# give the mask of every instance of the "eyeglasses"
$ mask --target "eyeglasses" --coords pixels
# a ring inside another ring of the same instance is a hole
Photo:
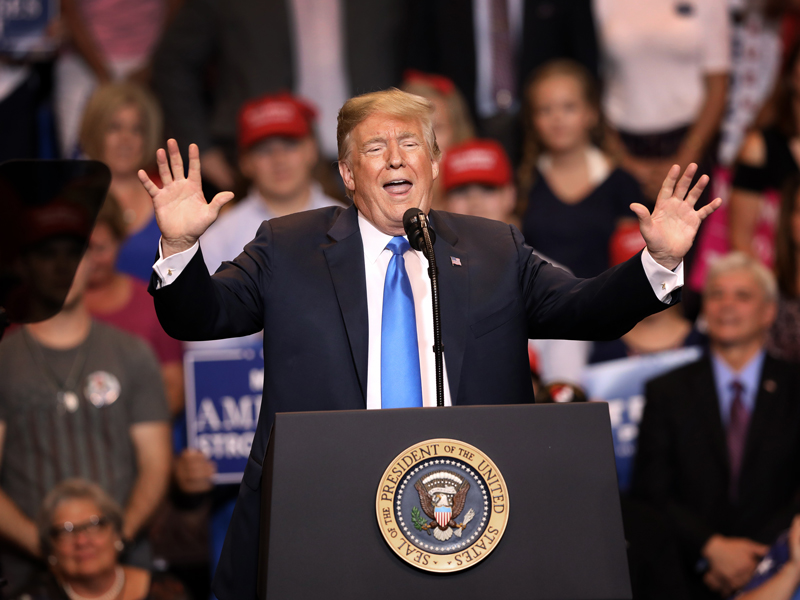
[[[50,528],[50,536],[56,542],[63,542],[74,539],[81,532],[92,538],[96,538],[107,530],[109,525],[109,520],[103,516],[92,515],[87,522],[75,524],[68,521],[60,526],[54,526]]]

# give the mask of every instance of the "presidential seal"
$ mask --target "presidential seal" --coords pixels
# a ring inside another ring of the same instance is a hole
[[[433,439],[418,443],[399,454],[387,468],[381,479],[377,494],[376,507],[378,524],[385,540],[397,555],[410,565],[430,572],[443,573],[456,572],[472,566],[484,559],[497,545],[505,530],[508,517],[508,497],[506,485],[496,465],[478,449],[461,441],[449,439]]]

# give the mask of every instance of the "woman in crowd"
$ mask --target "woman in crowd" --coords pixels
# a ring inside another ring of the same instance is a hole
[[[731,43],[727,0],[593,0],[601,52],[601,73],[604,83],[603,104],[606,116],[617,133],[623,166],[640,181],[647,197],[656,197],[663,175],[672,164],[679,163],[684,169],[691,161],[700,164],[700,173],[708,173],[704,164],[718,131],[725,107]]]
[[[187,597],[180,582],[135,567],[120,565],[119,556],[124,548],[121,534],[122,510],[98,485],[79,479],[70,479],[60,483],[46,496],[39,514],[38,525],[41,548],[49,566],[49,571],[38,578],[18,599],[23,600],[82,600],[86,599],[127,600],[183,600]]]
[[[763,213],[764,204],[769,201],[768,193],[782,190],[799,171],[800,155],[800,41],[792,47],[788,56],[774,97],[773,116],[769,125],[752,131],[745,137],[734,170],[731,195],[729,202],[729,240],[732,249],[763,257],[763,249],[755,248],[754,239],[757,226],[766,220],[770,230],[774,232],[775,216]]]
[[[629,207],[631,203],[644,201],[640,188],[631,175],[613,165],[611,158],[603,150],[603,130],[598,94],[592,77],[584,67],[572,61],[558,60],[545,65],[535,72],[525,90],[525,138],[522,162],[518,172],[522,229],[526,242],[543,254],[564,265],[578,277],[593,277],[607,269],[609,263],[608,246],[611,235],[620,224],[638,222]]]
[[[170,411],[173,416],[183,409],[183,386],[182,345],[164,332],[158,320],[145,283],[116,269],[117,258],[126,234],[122,212],[114,197],[109,194],[98,216],[95,227],[91,235],[88,252],[90,259],[91,268],[85,302],[93,317],[140,337],[149,343],[159,360],[165,385]]]
[[[152,95],[141,87],[131,83],[103,85],[91,98],[84,114],[80,138],[82,149],[90,158],[103,161],[112,172],[111,192],[122,208],[127,237],[119,252],[117,268],[148,283],[160,237],[151,199],[139,181],[137,172],[151,163],[161,140],[162,118],[157,104]]]
[[[776,272],[780,295],[778,314],[768,342],[768,348],[774,355],[789,361],[800,363],[800,174],[796,174],[787,185],[781,202],[776,237]]]

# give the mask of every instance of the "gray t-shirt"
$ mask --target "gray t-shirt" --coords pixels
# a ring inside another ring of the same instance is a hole
[[[55,350],[39,345],[23,328],[9,335],[0,342],[0,420],[7,424],[0,468],[0,486],[26,515],[35,516],[45,495],[57,483],[70,477],[80,477],[96,482],[124,507],[136,476],[135,453],[129,431],[131,424],[169,420],[162,377],[156,358],[142,340],[94,320],[89,336],[80,346],[69,350]],[[65,394],[58,394],[65,381],[69,384]]]

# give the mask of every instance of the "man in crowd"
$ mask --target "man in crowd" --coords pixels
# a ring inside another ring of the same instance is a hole
[[[153,198],[162,237],[151,286],[159,316],[168,333],[182,339],[206,339],[244,335],[264,329],[265,372],[263,401],[258,427],[215,580],[215,592],[222,600],[256,597],[261,468],[275,412],[436,405],[430,289],[424,254],[410,249],[404,234],[403,214],[412,207],[428,213],[441,159],[431,123],[432,105],[426,100],[395,89],[352,98],[341,108],[338,125],[339,171],[355,206],[304,212],[266,222],[234,262],[226,263],[210,277],[197,241],[232,195],[223,191],[207,203],[201,192],[199,148],[191,144],[188,178],[175,140],[168,141],[170,168],[165,150],[158,150],[157,159],[163,187],[159,189],[142,170],[139,177]],[[688,187],[696,168],[693,164],[679,180],[679,167],[671,169],[652,215],[644,206],[634,205],[648,247],[643,253],[594,279],[578,280],[533,255],[516,229],[495,221],[431,212],[431,227],[435,230],[443,322],[445,405],[533,402],[526,342],[530,337],[611,338],[621,335],[642,318],[677,301],[673,294],[681,284],[682,258],[690,248],[700,222],[722,202],[718,200],[696,212],[693,207],[708,179],[704,176],[691,192]]]
[[[0,344],[0,541],[2,545],[2,569],[10,584],[6,594],[18,590],[42,559],[35,518],[46,493],[58,482],[76,476],[97,482],[125,507],[123,534],[128,544],[127,555],[131,562],[147,567],[148,548],[137,537],[166,492],[170,474],[170,447],[169,418],[160,370],[151,350],[139,339],[91,319],[83,301],[89,270],[86,258],[81,261],[82,245],[70,232],[53,230],[54,222],[47,214],[33,215],[32,227],[47,237],[27,240],[31,247],[23,250],[29,262],[36,262],[40,270],[52,273],[54,282],[64,281],[59,272],[76,273],[62,310],[49,320],[25,326],[6,336]]]
[[[238,128],[239,161],[241,172],[253,183],[248,196],[224,213],[202,236],[204,257],[210,273],[214,273],[224,260],[233,260],[253,237],[258,227],[263,221],[297,212],[332,206],[343,206],[339,201],[324,194],[321,185],[313,179],[312,172],[318,161],[319,155],[314,129],[316,110],[301,98],[284,93],[264,96],[246,103],[240,110]]]
[[[442,183],[445,196],[445,209],[451,212],[487,218],[509,223],[515,223],[514,210],[516,200],[516,189],[514,185],[510,161],[501,145],[493,140],[483,139],[474,139],[453,147],[442,161]]]
[[[633,483],[633,495],[665,511],[679,535],[694,599],[727,597],[749,580],[771,541],[791,523],[792,515],[800,509],[800,372],[789,364],[770,357],[764,350],[765,339],[776,314],[776,283],[771,273],[754,259],[738,252],[719,259],[710,269],[704,292],[704,313],[707,321],[710,351],[707,357],[649,382],[646,391],[647,402],[641,425]]]

